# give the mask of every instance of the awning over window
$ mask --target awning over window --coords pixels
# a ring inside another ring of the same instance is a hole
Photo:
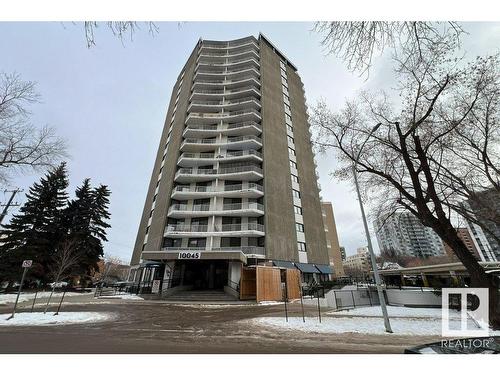
[[[295,265],[301,272],[306,273],[320,273],[320,271],[313,265],[315,264],[303,263],[295,263]]]
[[[319,270],[321,274],[333,274],[333,272],[332,268],[328,265],[315,264],[317,265],[315,265],[318,270]]]
[[[274,267],[275,266],[282,268],[295,269],[294,264],[293,262],[278,260],[273,260]]]

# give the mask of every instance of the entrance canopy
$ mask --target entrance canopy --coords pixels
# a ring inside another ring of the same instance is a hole
[[[301,272],[306,273],[320,273],[320,271],[313,265],[315,264],[303,263],[295,263],[295,265]]]
[[[316,264],[315,267],[319,270],[321,274],[333,274],[333,272],[332,268],[328,265],[320,265]]]
[[[148,261],[141,263],[139,266],[139,268],[155,268],[160,267],[164,264],[163,263],[154,261]]]
[[[295,269],[294,263],[289,261],[275,260],[273,260],[273,261],[274,266],[281,267],[279,268]]]

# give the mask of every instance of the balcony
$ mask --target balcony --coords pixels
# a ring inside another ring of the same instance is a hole
[[[248,223],[244,224],[224,224],[215,226],[215,232],[217,232],[217,235],[221,237],[227,237],[238,236],[253,237],[264,236],[265,232],[264,225],[255,223]]]
[[[183,141],[180,147],[180,151],[195,152],[211,151],[220,147],[227,149],[240,150],[257,149],[262,147],[262,141],[259,137],[251,135],[246,136],[241,136],[222,139],[211,139],[213,138],[204,139],[188,138]]]
[[[247,150],[243,151],[229,151],[224,155],[212,153],[188,153],[186,152],[181,154],[177,164],[182,167],[189,167],[200,166],[213,165],[220,161],[249,161],[262,162],[262,155],[260,152],[253,150]]]
[[[175,204],[170,207],[168,213],[167,217],[177,218],[198,217],[221,216],[256,217],[264,215],[264,206],[261,204],[252,202],[250,203],[246,203],[226,204],[221,207],[211,207],[211,204],[195,205],[191,206],[184,204]]]
[[[262,129],[261,125],[256,122],[250,121],[236,123],[213,125],[207,125],[195,124],[187,125],[182,135],[187,138],[194,137],[214,137],[220,134],[224,134],[229,136],[250,135],[258,135],[262,133]]]
[[[197,59],[197,63],[223,63],[221,62],[233,63],[238,62],[243,59],[247,59],[252,58],[259,60],[259,52],[253,49],[247,49],[249,50],[237,51],[232,51],[228,52],[222,51],[218,52],[205,50],[201,51]]]
[[[251,165],[245,166],[228,168],[210,169],[201,169],[195,170],[191,168],[180,168],[175,175],[174,181],[181,183],[186,183],[200,181],[206,181],[213,180],[217,178],[232,179],[230,178],[240,179],[246,181],[255,181],[263,178],[263,170],[257,166]]]
[[[228,111],[232,111],[249,109],[253,109],[257,110],[261,108],[261,105],[259,99],[251,96],[232,100],[192,100],[188,107],[188,112],[219,112],[223,109]]]
[[[176,238],[188,236],[191,237],[205,237],[209,236],[226,237],[237,236],[254,237],[265,236],[264,225],[255,223],[248,223],[246,224],[225,224],[216,226],[200,225],[195,224],[191,225],[182,224],[176,225],[167,225],[165,229],[164,236],[171,238]]]
[[[202,42],[200,52],[204,52],[205,51],[210,53],[214,51],[228,51],[232,53],[237,52],[251,48],[258,50],[259,48],[256,42],[252,40],[249,40],[238,44],[231,45],[226,42],[219,43],[209,42]]]
[[[261,204],[252,202],[250,203],[245,203],[223,204],[222,211],[219,215],[224,216],[258,216],[264,214],[264,206]]]
[[[171,195],[173,199],[184,200],[191,199],[206,198],[214,196],[218,196],[232,198],[258,198],[264,196],[263,187],[256,183],[248,182],[250,183],[221,186],[198,186],[192,187],[188,185],[179,185],[174,188]]]
[[[221,121],[230,122],[245,122],[250,121],[257,122],[261,120],[260,112],[254,109],[249,109],[245,110],[236,111],[228,112],[206,113],[194,112],[196,113],[189,113],[185,121],[186,125],[199,124],[212,124],[217,123]]]
[[[201,80],[220,80],[226,78],[226,79],[237,80],[248,76],[252,76],[257,79],[261,78],[260,77],[260,71],[253,67],[245,67],[241,69],[234,69],[228,70],[225,68],[214,69],[213,67],[209,70],[203,68],[196,70],[194,77],[194,81]]]
[[[215,99],[220,100],[224,97],[229,100],[241,98],[249,96],[254,96],[260,99],[260,90],[257,86],[249,85],[242,87],[238,89],[231,90],[217,89],[204,89],[200,88],[194,89],[190,97],[190,100],[211,100]]]
[[[237,79],[232,80],[224,79],[214,79],[210,80],[200,79],[193,81],[192,87],[194,92],[199,89],[202,90],[220,89],[225,88],[229,90],[241,89],[243,87],[247,86],[252,85],[256,87],[260,87],[260,81],[252,75],[246,75],[248,76],[241,77]]]
[[[258,69],[260,68],[259,60],[251,57],[245,58],[229,63],[223,62],[209,62],[199,61],[196,66],[196,70],[199,70],[205,72],[220,72],[221,69],[230,68],[231,70],[235,70],[239,69],[239,70],[251,68]]]

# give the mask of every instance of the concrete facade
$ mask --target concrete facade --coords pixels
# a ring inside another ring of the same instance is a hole
[[[174,261],[171,275],[180,273],[175,268],[177,258],[182,265],[182,272],[197,282],[195,273],[204,273],[199,264],[207,264],[212,274],[209,285],[217,284],[218,278],[226,277],[230,283],[237,284],[235,264],[255,264],[274,260],[313,264],[326,267],[313,267],[318,274],[326,272],[330,263],[327,246],[302,82],[294,65],[263,35],[225,42],[200,40],[178,78],[173,90],[131,261],[132,266],[138,267],[145,261],[162,263]]]
[[[323,218],[325,229],[327,241],[327,247],[329,251],[330,265],[334,268],[335,272],[335,277],[341,277],[345,276],[343,265],[342,252],[339,243],[333,210],[332,204],[329,202],[322,202],[322,208]]]

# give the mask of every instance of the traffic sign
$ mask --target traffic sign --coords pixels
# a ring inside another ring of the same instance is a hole
[[[30,268],[32,266],[32,262],[34,261],[30,260],[24,260],[22,264],[22,268]]]

